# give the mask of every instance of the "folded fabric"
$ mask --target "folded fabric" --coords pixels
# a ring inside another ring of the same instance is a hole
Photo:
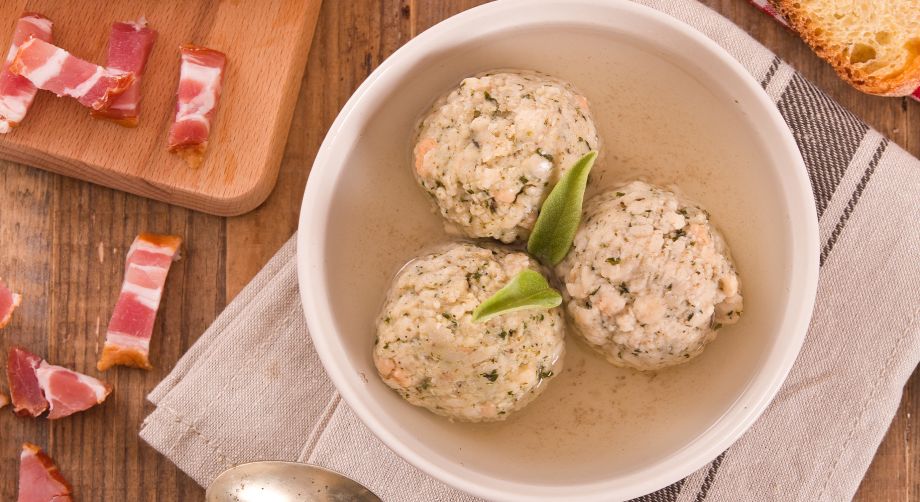
[[[779,394],[751,430],[718,458],[682,481],[639,499],[647,502],[766,500],[838,501],[852,498],[899,404],[903,386],[920,359],[920,217],[920,162],[855,118],[733,24],[698,3],[685,0],[644,0],[640,1],[692,25],[724,47],[761,83],[791,128],[807,165],[820,220],[821,272],[815,312],[803,350]],[[265,459],[306,461],[343,472],[371,488],[386,501],[463,501],[475,499],[435,480],[402,460],[375,438],[336,393],[312,347],[299,301],[293,237],[228,307],[148,398],[157,406],[142,426],[141,437],[205,487],[223,470],[240,463]]]

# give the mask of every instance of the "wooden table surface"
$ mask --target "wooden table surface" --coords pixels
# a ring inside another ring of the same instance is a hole
[[[232,218],[214,217],[128,195],[8,162],[0,163],[0,274],[24,294],[25,300],[10,326],[0,332],[2,355],[12,343],[25,345],[53,362],[93,374],[99,348],[122,278],[124,255],[134,236],[143,230],[187,235],[184,259],[173,266],[156,326],[151,356],[156,368],[151,372],[121,368],[103,375],[116,389],[104,406],[55,422],[17,418],[8,409],[0,413],[0,500],[13,500],[16,494],[19,446],[24,441],[34,442],[50,450],[82,501],[202,501],[204,490],[137,437],[140,422],[152,410],[145,397],[227,304],[295,230],[302,192],[313,160],[328,127],[353,91],[383,59],[412,37],[440,20],[482,2],[475,0],[327,0],[322,7],[277,186],[265,205],[248,215]],[[848,108],[915,155],[920,156],[920,102],[866,96],[846,86],[796,38],[741,0],[703,0],[751,33]],[[856,497],[859,501],[920,500],[920,424],[920,372],[915,372],[905,391],[901,407]]]

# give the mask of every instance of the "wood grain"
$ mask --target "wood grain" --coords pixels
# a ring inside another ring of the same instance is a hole
[[[476,0],[327,0],[322,8],[281,165],[278,185],[263,206],[244,216],[226,219],[203,215],[6,162],[0,162],[0,273],[26,295],[26,302],[9,327],[0,333],[0,350],[14,343],[26,344],[60,364],[67,364],[96,375],[93,365],[102,335],[95,327],[98,316],[103,330],[120,285],[123,254],[138,230],[174,232],[187,236],[186,258],[171,271],[152,350],[156,370],[151,374],[122,367],[104,374],[118,389],[104,406],[53,424],[17,418],[7,411],[0,412],[0,501],[15,498],[18,444],[27,439],[50,449],[84,501],[203,501],[203,490],[136,437],[140,421],[151,409],[143,400],[146,394],[295,229],[303,187],[322,139],[344,102],[372,69],[404,42],[444,18],[480,3]],[[916,155],[920,155],[920,104],[896,99],[874,98],[851,90],[794,37],[741,0],[703,0],[753,34],[858,115]],[[918,450],[920,446],[920,371],[908,383],[900,409],[856,498],[860,501],[920,501]],[[99,261],[99,243],[103,244],[103,260]]]
[[[14,0],[0,3],[0,40],[7,40],[16,19],[25,10],[42,13],[54,21],[54,43],[87,60],[102,64],[106,61],[110,23],[145,16],[160,34],[151,54],[142,83],[141,121],[137,129],[127,129],[109,122],[92,119],[86,109],[73,100],[42,92],[22,125],[0,139],[0,157],[48,169],[55,172],[213,214],[237,215],[255,208],[266,198],[275,183],[306,59],[320,0],[241,0],[232,2],[135,0],[122,2],[41,0]],[[201,169],[189,169],[179,157],[166,151],[167,132],[173,119],[179,70],[178,45],[190,42],[221,50],[228,55],[222,99],[211,130],[210,146]]]

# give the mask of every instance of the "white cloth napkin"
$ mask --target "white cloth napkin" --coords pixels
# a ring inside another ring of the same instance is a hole
[[[750,431],[713,462],[682,481],[641,498],[649,502],[765,500],[837,501],[852,498],[897,408],[904,385],[920,357],[920,162],[853,117],[732,23],[698,3],[686,0],[644,0],[640,1],[691,24],[723,46],[760,81],[792,129],[807,164],[820,219],[821,275],[815,312],[803,350],[778,396]],[[336,393],[313,349],[301,311],[295,268],[295,246],[292,238],[228,307],[148,398],[157,406],[142,426],[141,437],[204,486],[223,470],[240,463],[263,459],[288,459],[319,464],[350,475],[389,501],[444,501],[473,499],[423,474],[390,451],[369,432]]]

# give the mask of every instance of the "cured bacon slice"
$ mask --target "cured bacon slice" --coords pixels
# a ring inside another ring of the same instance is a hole
[[[48,407],[48,403],[43,394],[36,375],[36,371],[42,362],[41,358],[20,347],[14,346],[9,349],[7,372],[8,381],[14,412],[22,416],[39,417]]]
[[[94,117],[107,118],[127,127],[136,127],[138,123],[140,94],[140,82],[150,53],[158,33],[147,26],[146,19],[142,18],[136,22],[117,22],[112,25],[109,41],[107,68],[134,74],[134,82],[120,95],[114,98],[110,106],[104,110],[95,110],[91,112]]]
[[[23,443],[20,461],[19,479],[18,502],[72,502],[72,487],[60,472],[54,461],[37,446],[30,443]]]
[[[211,123],[220,98],[223,72],[227,57],[219,51],[192,45],[184,45],[180,47],[181,55],[180,79],[177,94],[177,101],[175,119],[169,134],[169,150],[181,155],[192,168],[199,168],[208,144]]]
[[[150,234],[141,234],[133,241],[126,258],[125,276],[121,292],[108,327],[103,352],[97,365],[101,372],[115,365],[122,365],[148,369],[152,369],[149,359],[149,346],[156,316],[165,282],[171,263],[178,258],[178,249],[182,242],[181,237]]]
[[[36,417],[49,409],[48,419],[58,419],[89,408],[103,402],[112,390],[111,386],[95,378],[62,367],[49,364],[38,356],[20,347],[12,347],[9,354],[7,372],[15,411],[20,415]]]
[[[64,367],[51,365],[43,360],[35,372],[39,384],[49,405],[48,419],[55,419],[62,418],[102,403],[112,391],[112,386],[90,376],[75,372]]]
[[[9,68],[9,72],[26,77],[35,87],[53,92],[60,97],[66,95],[76,99],[82,104],[95,110],[103,110],[109,107],[115,97],[123,93],[130,86],[134,79],[134,74],[107,69],[77,58],[64,50],[40,39],[32,38],[21,45]]]
[[[38,14],[32,13],[24,13],[17,22],[13,36],[10,49],[0,71],[0,133],[7,133],[24,119],[37,91],[36,87],[27,79],[8,71],[8,67],[12,62],[20,46],[31,37],[51,42],[52,21]]]
[[[8,324],[11,319],[13,311],[21,304],[21,295],[11,292],[0,278],[0,328],[2,328]]]

